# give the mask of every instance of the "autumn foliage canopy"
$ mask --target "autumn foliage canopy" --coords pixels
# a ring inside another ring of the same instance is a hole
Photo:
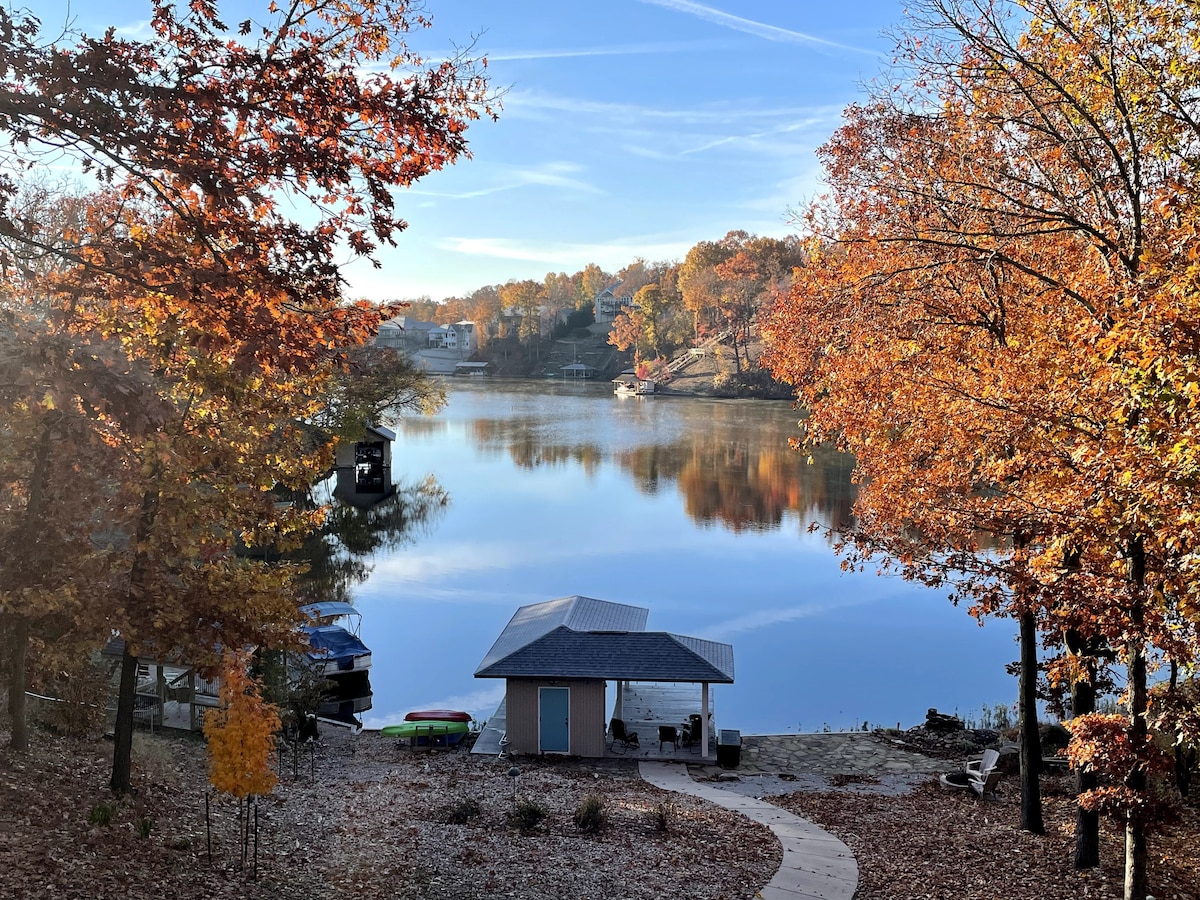
[[[1198,614],[1196,487],[1200,387],[1195,146],[1200,133],[1200,60],[1194,43],[1194,7],[1184,2],[1033,0],[993,4],[968,0],[926,0],[898,40],[897,62],[821,151],[830,191],[804,212],[806,262],[767,325],[772,369],[793,383],[808,412],[803,443],[836,445],[854,454],[862,489],[848,546],[850,565],[880,553],[912,578],[950,587],[976,613],[1034,617],[1049,648],[1062,648],[1065,635],[1079,652],[1053,654],[1047,673],[1053,684],[1075,684],[1115,655],[1126,666],[1125,748],[1076,748],[1077,760],[1123,760],[1123,790],[1135,845],[1147,775],[1159,769],[1159,753],[1148,740],[1146,678],[1150,658],[1187,665],[1196,658]],[[1115,734],[1108,726],[1077,728],[1076,739],[1103,743]],[[1144,896],[1144,865],[1126,895]]]
[[[495,114],[482,63],[458,52],[429,63],[407,46],[406,35],[431,23],[420,7],[405,0],[296,0],[266,5],[257,17],[227,24],[214,3],[150,1],[151,38],[47,34],[44,24],[28,13],[0,9],[0,132],[11,149],[0,158],[0,361],[0,418],[11,425],[0,458],[0,605],[18,654],[68,635],[94,647],[117,631],[126,643],[113,785],[126,790],[135,657],[182,658],[210,675],[219,670],[219,647],[284,646],[296,639],[295,567],[242,551],[267,547],[285,552],[320,524],[325,511],[280,500],[328,472],[339,411],[368,409],[369,401],[343,388],[359,349],[393,310],[346,299],[340,267],[394,241],[406,225],[396,206],[398,190],[467,155],[466,129],[471,120]],[[56,186],[44,176],[49,164],[73,169],[87,187]],[[15,710],[14,745],[23,743],[23,710]]]

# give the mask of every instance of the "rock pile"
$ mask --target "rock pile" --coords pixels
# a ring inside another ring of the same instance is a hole
[[[960,761],[966,757],[977,756],[988,747],[998,748],[1001,741],[1000,732],[990,729],[967,729],[961,720],[954,716],[940,713],[935,709],[929,709],[925,723],[903,731],[888,729],[882,732],[890,739],[899,742],[909,749],[932,757]]]

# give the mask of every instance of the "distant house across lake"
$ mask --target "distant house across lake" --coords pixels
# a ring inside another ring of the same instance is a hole
[[[618,296],[616,292],[622,282],[618,281],[597,294],[594,301],[594,311],[596,323],[611,323],[619,313],[633,305],[633,298],[629,296]]]

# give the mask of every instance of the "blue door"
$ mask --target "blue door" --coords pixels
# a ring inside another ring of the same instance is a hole
[[[569,687],[539,687],[539,745],[542,753],[569,753],[570,748],[569,735]]]

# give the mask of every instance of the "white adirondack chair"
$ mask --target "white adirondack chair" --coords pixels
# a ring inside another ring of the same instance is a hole
[[[970,786],[979,797],[995,793],[1000,778],[1002,774],[996,767],[1000,754],[996,749],[988,749],[984,751],[981,759],[968,762],[965,770]]]

